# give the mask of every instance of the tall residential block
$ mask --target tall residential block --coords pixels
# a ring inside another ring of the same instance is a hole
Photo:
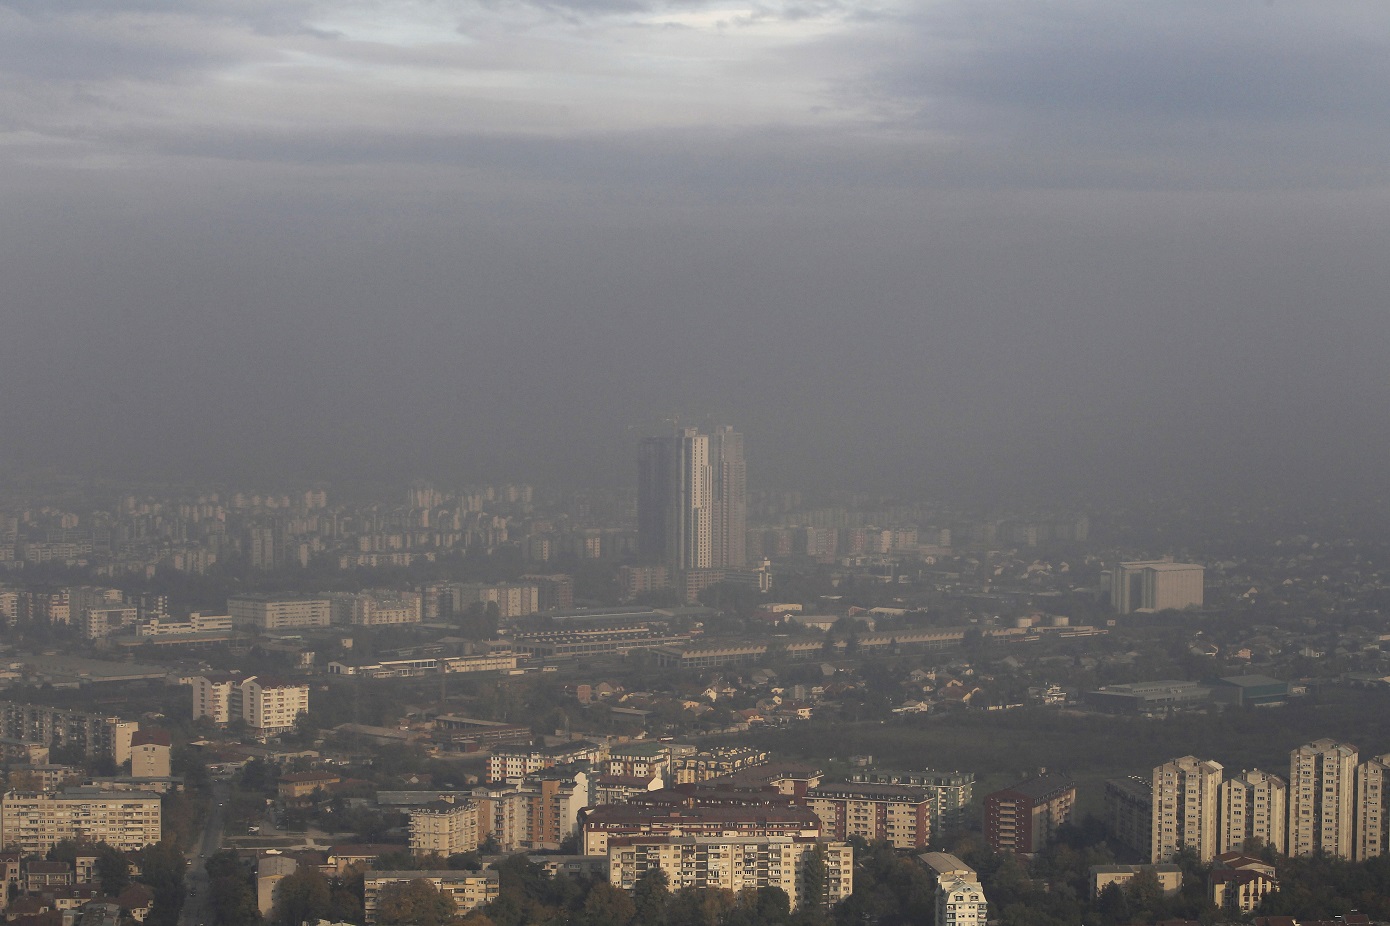
[[[1181,564],[1165,560],[1119,563],[1111,571],[1111,602],[1116,612],[1122,614],[1200,607],[1204,600],[1204,567],[1196,564]]]
[[[1106,780],[1103,796],[1104,815],[1108,831],[1114,841],[1137,854],[1147,855],[1151,851],[1152,815],[1152,782],[1138,777]]]
[[[1359,759],[1356,747],[1329,739],[1321,739],[1291,750],[1288,789],[1288,853],[1295,856],[1320,854],[1349,859],[1353,849],[1356,767]]]
[[[1061,775],[1045,774],[987,795],[984,800],[985,814],[984,832],[986,840],[995,852],[1011,852],[1023,858],[1040,851],[1051,842],[1060,826],[1070,820],[1076,799],[1075,782]]]
[[[1357,767],[1356,800],[1356,822],[1353,855],[1354,860],[1361,861],[1387,854],[1390,849],[1390,782],[1390,754],[1371,758]]]
[[[1175,759],[1155,768],[1152,775],[1151,862],[1169,862],[1181,848],[1192,848],[1202,863],[1209,862],[1217,853],[1220,787],[1222,779],[1222,766],[1214,761],[1200,760],[1192,755]]]
[[[1287,852],[1287,783],[1279,776],[1252,768],[1221,784],[1221,814],[1219,844],[1219,853],[1245,852],[1248,843],[1254,839],[1281,854]]]

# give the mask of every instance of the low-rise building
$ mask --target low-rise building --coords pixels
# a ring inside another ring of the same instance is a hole
[[[1164,896],[1172,896],[1180,890],[1182,885],[1182,872],[1180,866],[1170,863],[1127,865],[1109,865],[1093,866],[1089,869],[1092,894],[1098,896],[1105,887],[1112,883],[1123,887],[1141,873],[1149,872],[1154,875]]]
[[[1208,876],[1208,898],[1213,905],[1229,914],[1244,915],[1251,913],[1270,894],[1278,890],[1279,884],[1274,866],[1264,860],[1243,855],[1237,852],[1227,852],[1215,857],[1212,869]]]

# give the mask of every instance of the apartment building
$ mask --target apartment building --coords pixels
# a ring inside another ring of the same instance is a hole
[[[132,851],[160,841],[162,822],[160,795],[141,791],[105,791],[94,788],[72,788],[54,793],[11,791],[0,797],[0,844],[17,849],[27,855],[42,855],[63,839],[92,843],[103,842],[123,851]]]
[[[885,841],[897,848],[923,850],[928,846],[931,834],[932,798],[925,789],[908,786],[850,782],[818,785],[806,791],[806,801],[821,822],[826,837],[842,840],[858,835],[871,843]]]
[[[168,778],[171,774],[171,755],[172,739],[168,730],[138,730],[133,736],[131,742],[131,778]]]
[[[240,688],[241,676],[225,674],[210,674],[194,677],[189,681],[192,695],[192,715],[194,719],[206,718],[219,725],[226,725],[235,717],[240,717]],[[236,707],[235,713],[233,709],[234,700]]]
[[[853,850],[848,844],[784,837],[642,837],[614,840],[607,848],[610,883],[631,891],[643,874],[653,869],[664,872],[671,891],[686,888],[719,888],[733,893],[777,886],[789,896],[793,910],[805,904],[833,904],[848,896],[853,890]],[[825,864],[825,892],[815,899],[807,894],[806,871],[808,861],[818,858]]]
[[[1116,842],[1137,854],[1147,856],[1152,852],[1153,793],[1152,780],[1135,777],[1106,780],[1103,796],[1104,817],[1111,836]]]
[[[1202,863],[1208,862],[1216,855],[1219,830],[1219,801],[1223,770],[1221,764],[1208,760],[1200,760],[1193,756],[1184,756],[1154,768],[1152,778],[1152,814],[1150,862],[1170,862],[1181,848],[1192,848]]]
[[[222,726],[241,718],[257,735],[271,735],[294,729],[299,714],[309,710],[309,686],[305,683],[261,676],[205,675],[190,679],[193,718],[205,717]]]
[[[1293,856],[1322,854],[1345,859],[1351,858],[1354,841],[1356,768],[1359,761],[1356,747],[1329,739],[1320,739],[1291,750],[1288,786],[1288,853]]]
[[[411,808],[409,814],[409,842],[411,852],[417,856],[435,853],[445,857],[475,850],[481,842],[480,805],[477,801],[461,797],[455,800],[440,800]]]
[[[766,764],[770,754],[765,750],[748,747],[718,747],[713,749],[672,757],[670,765],[672,778],[675,784],[697,783]]]
[[[988,904],[982,887],[977,878],[957,877],[940,880],[937,886],[935,926],[986,926],[988,919]]]
[[[1390,755],[1383,755],[1366,760],[1357,767],[1356,796],[1356,824],[1353,851],[1353,860],[1361,861],[1387,854],[1387,842],[1390,838],[1390,817],[1387,813],[1390,803]]]
[[[359,626],[377,626],[421,623],[422,616],[422,595],[416,592],[368,591],[360,593],[339,593],[331,596],[332,608],[332,620],[335,624]]]
[[[228,598],[228,611],[236,628],[255,631],[298,629],[330,626],[332,614],[331,600],[327,597],[301,596],[246,595]]]
[[[518,783],[527,776],[546,769],[578,762],[601,762],[605,753],[605,747],[586,741],[576,741],[553,746],[522,746],[502,745],[495,748],[489,758],[488,772],[490,781]]]
[[[1070,820],[1076,799],[1076,783],[1062,775],[1045,774],[987,795],[984,800],[985,814],[984,831],[986,840],[995,852],[1011,852],[1024,859],[1038,852],[1052,841],[1059,827]]]
[[[961,828],[965,823],[965,815],[973,800],[974,774],[970,772],[946,771],[927,769],[916,771],[891,770],[872,767],[854,771],[850,777],[852,781],[912,786],[926,789],[933,798],[934,804],[931,820],[931,832],[935,834],[947,833]]]
[[[1218,842],[1220,853],[1243,852],[1250,840],[1257,840],[1279,853],[1287,852],[1287,784],[1281,777],[1252,768],[1221,784],[1221,818]]]
[[[606,853],[610,839],[630,837],[787,837],[795,839],[819,839],[822,831],[821,821],[808,806],[708,806],[676,807],[657,805],[612,804],[585,808],[580,817],[584,855],[601,855]]]
[[[500,892],[499,872],[493,868],[479,871],[452,870],[396,871],[367,871],[364,877],[364,910],[366,923],[371,926],[377,922],[378,901],[382,890],[389,885],[421,880],[429,881],[440,892],[447,895],[454,901],[456,914],[461,915],[497,899]]]
[[[294,729],[298,717],[309,710],[309,688],[307,684],[266,677],[251,676],[240,684],[243,710],[242,715],[251,729],[258,734],[275,734]]]
[[[129,758],[129,741],[139,724],[97,714],[3,700],[0,704],[0,738],[21,743],[81,748],[87,757],[110,756],[119,764]]]

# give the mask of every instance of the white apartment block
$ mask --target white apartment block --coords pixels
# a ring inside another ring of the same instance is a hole
[[[948,877],[938,883],[936,903],[936,926],[987,926],[988,904],[979,881],[969,877]]]
[[[495,782],[507,781],[516,784],[528,775],[559,765],[582,761],[600,763],[606,756],[606,748],[587,741],[579,741],[551,747],[501,746],[495,748],[489,758],[489,780]]]
[[[1353,855],[1354,860],[1361,861],[1387,854],[1390,840],[1390,816],[1386,815],[1390,800],[1390,753],[1369,759],[1357,767],[1356,804],[1356,827]]]
[[[1220,790],[1223,770],[1221,765],[1213,761],[1184,756],[1154,768],[1152,780],[1153,794],[1152,809],[1151,862],[1170,862],[1179,849],[1189,847],[1195,850],[1201,863],[1208,863],[1217,853]]]
[[[293,729],[300,714],[307,713],[309,706],[309,688],[307,684],[252,676],[241,682],[242,704],[242,716],[253,730],[262,734],[278,733]]]
[[[123,851],[132,851],[160,841],[162,833],[161,799],[158,794],[136,791],[105,791],[93,788],[75,788],[55,793],[10,791],[0,798],[0,844],[17,849],[27,855],[44,855],[59,841],[103,842]]]
[[[363,626],[376,626],[420,623],[422,616],[422,596],[415,592],[391,592],[370,591],[361,593],[341,593],[332,596],[332,619],[335,624]]]
[[[325,597],[302,597],[294,596],[280,597],[256,595],[232,597],[228,601],[228,611],[235,625],[239,628],[256,630],[272,630],[326,627],[331,623],[332,609],[330,599]]]
[[[1244,852],[1248,840],[1257,839],[1277,852],[1284,854],[1287,850],[1286,821],[1287,817],[1287,784],[1281,777],[1252,768],[1221,784],[1221,815],[1218,854],[1230,852]]]
[[[176,621],[165,618],[153,618],[138,625],[135,632],[140,636],[154,636],[214,632],[230,632],[233,628],[233,622],[230,615],[206,615],[199,612],[192,612],[186,621]]]
[[[212,675],[195,677],[190,680],[192,695],[192,714],[195,719],[205,717],[220,725],[225,725],[238,718],[244,720],[253,731],[262,735],[284,732],[294,728],[299,714],[309,710],[309,686],[304,683],[252,676],[245,678]]]
[[[836,903],[853,892],[853,850],[847,843],[772,837],[641,837],[613,841],[607,848],[611,884],[631,891],[643,874],[654,868],[664,872],[672,892],[686,887],[725,889],[734,893],[766,887],[778,887],[788,895],[794,910],[806,902]],[[826,897],[807,898],[805,888],[806,862],[819,847],[824,850]]]
[[[1322,854],[1345,859],[1351,858],[1353,845],[1355,784],[1358,753],[1355,747],[1328,739],[1321,739],[1291,750],[1288,789],[1288,854],[1296,856]]]
[[[480,843],[480,803],[470,799],[460,799],[455,801],[441,800],[410,809],[409,818],[410,850],[416,856],[436,853],[444,857],[475,850]]]
[[[236,716],[240,716],[240,679],[236,677],[220,676],[196,676],[191,679],[190,684],[192,692],[192,715],[194,719],[206,717],[218,725],[225,725],[233,719],[232,704],[234,691],[236,696],[238,710]]]

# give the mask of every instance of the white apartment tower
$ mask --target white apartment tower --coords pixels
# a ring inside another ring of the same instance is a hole
[[[1353,853],[1353,860],[1362,861],[1390,853],[1390,772],[1390,753],[1369,759],[1357,767],[1356,800],[1356,823]]]
[[[1287,799],[1287,784],[1281,777],[1252,768],[1221,784],[1220,852],[1245,852],[1247,840],[1257,839],[1277,852],[1287,852],[1286,827]]]
[[[1151,861],[1155,863],[1169,862],[1181,848],[1189,847],[1195,850],[1201,863],[1208,863],[1217,853],[1219,802],[1223,767],[1216,762],[1185,755],[1153,769]]]
[[[1356,770],[1358,755],[1356,747],[1329,739],[1321,739],[1291,750],[1288,789],[1288,855],[1322,854],[1345,859],[1351,858],[1353,845]]]

